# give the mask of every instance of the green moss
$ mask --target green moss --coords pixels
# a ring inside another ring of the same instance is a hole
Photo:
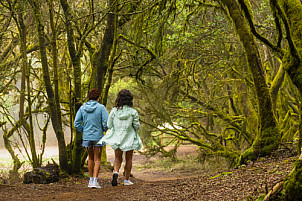
[[[302,160],[297,160],[294,164],[294,168],[295,168],[294,172],[288,177],[286,182],[284,183],[285,195],[285,200],[292,201],[297,201],[301,200],[302,196]]]
[[[254,160],[258,157],[257,156],[255,152],[253,147],[252,147],[248,149],[240,156],[237,166],[241,165],[245,163],[250,160]]]
[[[257,159],[257,157],[270,155],[269,154],[274,150],[278,149],[280,136],[277,127],[267,127],[266,129],[262,131],[260,135],[257,136],[251,148],[247,149],[240,157],[239,161],[237,165],[241,165],[245,163],[250,160],[252,161]]]
[[[261,133],[256,139],[253,145],[254,148],[257,153],[258,151],[259,156],[265,156],[269,154],[273,151],[277,149],[279,145],[280,135],[277,128],[272,126],[273,127],[268,127],[264,130]]]
[[[266,194],[262,194],[264,195],[260,195],[256,200],[257,201],[261,201],[265,198]]]
[[[302,15],[301,17],[302,6],[301,2],[298,0],[289,0],[283,1],[285,0],[281,1],[280,0],[281,5],[284,10],[289,22],[290,26],[291,35],[295,44],[297,48],[301,48],[302,46],[302,39],[301,41],[302,33]]]

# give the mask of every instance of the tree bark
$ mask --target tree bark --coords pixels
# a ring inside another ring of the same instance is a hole
[[[287,72],[295,86],[299,89],[300,93],[302,92],[302,66],[301,62],[302,56],[302,14],[301,16],[302,8],[302,3],[298,0],[280,0],[278,2],[286,18],[284,20],[285,24],[288,24],[288,27],[284,26],[289,33],[287,38],[289,45],[289,47],[282,61],[284,68]]]
[[[34,132],[33,129],[32,108],[30,85],[30,66],[29,66],[27,61],[26,46],[27,41],[26,38],[26,32],[27,30],[23,20],[23,18],[20,13],[18,16],[20,31],[19,29],[20,34],[21,49],[22,55],[22,74],[25,73],[24,79],[25,77],[26,79],[26,90],[28,107],[28,115],[29,123],[25,122],[27,121],[22,121],[22,125],[24,125],[24,127],[27,127],[26,131],[28,132],[28,137],[32,158],[32,165],[34,168],[42,166],[39,164],[39,160],[37,156],[35,144]],[[22,87],[24,87],[24,91],[21,92],[21,93],[24,99],[25,92],[25,86]],[[24,102],[22,106],[23,106],[22,110],[20,114],[24,113]],[[23,120],[23,115],[20,115],[20,120]],[[21,83],[21,84],[25,84],[25,83]]]
[[[33,9],[35,19],[36,23],[36,27],[38,35],[39,45],[41,60],[43,75],[44,84],[45,86],[48,98],[47,100],[48,102],[50,113],[52,123],[58,142],[60,167],[62,171],[67,172],[68,172],[68,164],[66,147],[64,135],[61,122],[59,122],[59,119],[58,114],[56,108],[55,99],[53,89],[51,84],[50,75],[48,67],[48,65],[46,47],[44,28],[44,27],[41,20],[41,8],[37,1],[35,0],[28,0]]]
[[[24,22],[22,10],[24,9],[23,4],[19,1],[17,5],[13,5],[11,1],[8,1],[9,7],[12,12],[13,19],[14,19],[18,29],[20,41],[20,50],[22,59],[21,72],[21,84],[20,95],[19,120],[24,129],[27,134],[27,138],[28,140],[31,153],[31,158],[30,160],[31,164],[34,168],[40,166],[38,157],[36,151],[34,134],[33,129],[32,109],[32,105],[30,93],[30,68],[27,61],[27,30],[26,26]],[[24,120],[25,96],[27,96],[27,100],[28,118],[29,122],[28,124],[25,118]]]
[[[75,115],[79,108],[80,108],[82,99],[81,82],[81,74],[80,57],[83,51],[79,50],[77,52],[75,45],[75,41],[73,29],[72,24],[72,17],[73,17],[70,6],[67,1],[68,0],[60,0],[61,5],[63,9],[65,18],[65,23],[67,38],[68,48],[70,57],[72,61],[74,81],[74,93],[75,97],[74,97],[76,101],[74,107],[75,113]],[[82,140],[82,133],[78,131],[76,131],[74,136],[73,145],[71,146],[72,150],[71,160],[72,164],[72,173],[76,174],[80,174],[82,165],[81,164],[81,158],[83,151],[81,144]],[[79,49],[81,49],[82,48],[80,46]]]
[[[282,17],[287,33],[287,40],[289,44],[289,47],[282,61],[285,70],[288,74],[294,84],[302,94],[302,66],[301,62],[302,56],[302,18],[301,14],[302,10],[302,5],[301,1],[297,0],[281,0],[276,2],[278,2],[282,10],[278,10],[281,12],[280,16],[284,14],[283,19]],[[294,163],[293,170],[287,177],[283,185],[284,192],[281,199],[291,201],[300,200],[302,196],[302,159],[302,155],[300,150],[300,156],[298,160]],[[299,136],[301,138],[301,116],[300,114]],[[301,114],[301,106],[299,106],[300,112]],[[277,196],[276,200],[281,200],[278,198]],[[300,138],[299,145],[301,142]]]
[[[265,80],[265,77],[256,42],[247,24],[248,23],[244,23],[245,19],[240,9],[239,5],[237,1],[229,0],[221,0],[222,4],[226,7],[229,15],[234,24],[235,29],[245,50],[246,57],[248,62],[249,70],[252,75],[255,87],[257,98],[259,112],[258,113],[258,133],[253,143],[252,147],[244,152],[240,157],[239,164],[246,162],[247,160],[251,160],[256,159],[257,156],[264,156],[269,154],[278,148],[278,143],[280,138],[280,134],[278,130],[277,125],[272,109],[272,104],[270,96],[268,87]]]
[[[53,0],[49,0],[48,3],[49,7],[50,23],[51,28],[52,32],[51,36],[52,36],[51,40],[52,54],[52,59],[54,75],[53,81],[54,85],[55,98],[56,108],[59,120],[59,122],[62,122],[61,113],[60,100],[59,91],[59,87],[58,64],[58,59],[57,40],[57,31],[55,25],[53,13],[54,11],[53,4]]]
[[[107,14],[106,25],[105,31],[100,48],[93,54],[92,59],[92,66],[93,68],[92,73],[93,71],[92,76],[96,75],[95,76],[92,80],[92,86],[98,88],[101,92],[102,94],[105,82],[105,78],[109,64],[109,59],[111,51],[113,46],[113,42],[116,34],[116,18],[117,16],[112,12],[116,11],[116,6],[118,2],[115,0],[108,0],[108,4],[110,8],[110,13]]]

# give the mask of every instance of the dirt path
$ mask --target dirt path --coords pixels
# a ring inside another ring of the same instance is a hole
[[[0,200],[100,200],[204,200],[208,201],[227,200],[245,200],[248,195],[256,197],[264,192],[266,184],[269,189],[281,180],[291,169],[294,158],[290,158],[274,157],[263,159],[259,162],[250,164],[237,169],[224,170],[216,169],[209,171],[195,169],[189,164],[181,164],[188,165],[185,169],[174,166],[163,169],[151,165],[154,164],[170,165],[164,159],[157,157],[148,160],[142,156],[135,155],[132,174],[136,177],[131,179],[136,184],[132,186],[125,186],[121,185],[123,179],[119,177],[119,185],[113,188],[110,184],[112,172],[105,170],[101,170],[100,181],[101,189],[87,189],[88,179],[78,178],[73,178],[63,179],[57,183],[47,185],[35,184],[29,184],[25,185],[20,183],[13,185],[0,185]],[[195,149],[186,147],[178,153],[189,159],[190,154]],[[113,158],[108,154],[109,162]]]

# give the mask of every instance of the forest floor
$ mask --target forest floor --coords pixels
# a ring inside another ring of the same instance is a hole
[[[132,171],[134,177],[130,179],[136,184],[129,186],[123,186],[122,175],[118,181],[119,183],[117,187],[111,187],[111,180],[112,172],[108,169],[101,169],[99,177],[99,182],[102,188],[100,189],[90,189],[87,187],[88,183],[88,178],[63,178],[59,182],[50,184],[22,184],[22,181],[6,184],[0,184],[0,200],[87,200],[174,200],[194,200],[217,201],[224,200],[228,201],[239,200],[246,200],[247,195],[255,198],[264,193],[266,189],[270,190],[273,186],[279,182],[291,171],[292,165],[296,157],[285,156],[285,154],[279,153],[266,158],[261,158],[256,162],[251,162],[238,168],[227,168],[226,164],[221,160],[204,163],[201,163],[196,160],[197,155],[195,151],[196,147],[192,146],[184,146],[179,148],[177,156],[178,160],[174,161],[157,156],[148,158],[137,153],[134,155],[134,159]],[[113,163],[113,153],[108,153],[108,160]]]

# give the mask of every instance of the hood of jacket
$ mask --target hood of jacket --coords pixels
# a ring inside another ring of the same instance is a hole
[[[91,100],[88,102],[84,103],[83,107],[82,105],[83,110],[87,112],[87,113],[91,113],[95,111],[95,110],[98,106],[99,103],[97,101]]]
[[[116,117],[120,119],[120,120],[124,120],[128,119],[131,115],[131,107],[130,107],[126,105],[124,105],[123,108],[120,108],[117,110],[115,112]]]

